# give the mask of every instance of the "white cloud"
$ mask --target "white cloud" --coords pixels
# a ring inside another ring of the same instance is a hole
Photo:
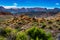
[[[17,3],[13,3],[14,7],[15,6],[19,5]]]
[[[12,3],[14,4],[10,6],[6,6],[2,5],[3,7],[7,9],[12,8],[17,8],[17,3]]]
[[[2,6],[7,9],[12,8],[18,8],[15,6]]]
[[[60,5],[59,3],[56,3],[56,5]]]

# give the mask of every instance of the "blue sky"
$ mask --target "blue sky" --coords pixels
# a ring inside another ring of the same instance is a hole
[[[0,6],[4,6],[6,8],[11,8],[18,7],[16,8],[27,7],[25,8],[30,7],[36,7],[49,8],[56,8],[54,7],[60,8],[60,0],[0,0]]]

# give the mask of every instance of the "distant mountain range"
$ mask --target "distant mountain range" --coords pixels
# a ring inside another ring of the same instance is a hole
[[[60,8],[49,9],[45,8],[13,8],[7,9],[1,6],[0,7],[0,12],[7,12],[16,13],[27,12],[59,12],[60,10]]]
[[[13,8],[7,9],[1,6],[0,7],[0,15],[8,15],[19,14],[23,14],[31,16],[35,17],[34,16],[40,17],[44,16],[42,17],[52,16],[58,13],[60,14],[59,11],[60,13],[60,8],[49,9],[45,8]]]

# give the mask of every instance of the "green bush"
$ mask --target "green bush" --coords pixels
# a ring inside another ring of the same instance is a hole
[[[12,30],[8,36],[7,37],[8,40],[16,40],[17,29],[16,31],[16,29],[12,29]]]
[[[16,36],[16,40],[27,40],[27,35],[23,32],[18,32]]]
[[[23,31],[19,31],[15,29],[10,28],[12,27],[0,28],[0,37],[1,35],[0,40],[5,40],[5,38],[6,36],[6,39],[11,40],[52,40],[52,37],[50,33],[45,31],[44,30],[40,28],[35,26],[36,27],[33,27],[29,29],[28,28],[25,32]]]
[[[46,33],[44,30],[37,27],[32,27],[32,28],[27,30],[27,33],[30,38],[34,40],[52,40],[52,38],[51,34]]]
[[[0,40],[6,40],[6,38],[5,38],[1,36],[0,35]]]
[[[10,34],[12,30],[12,28],[11,27],[7,27],[3,30],[8,34]]]
[[[5,28],[0,28],[0,36],[5,36],[6,34],[5,30],[3,29]]]

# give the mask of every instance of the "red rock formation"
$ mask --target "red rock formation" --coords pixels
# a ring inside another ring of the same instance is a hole
[[[9,12],[0,12],[0,15],[13,15]]]

